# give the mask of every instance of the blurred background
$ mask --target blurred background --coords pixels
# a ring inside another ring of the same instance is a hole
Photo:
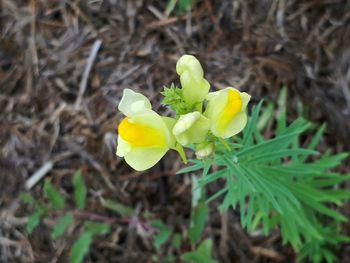
[[[63,241],[51,241],[49,227],[56,223],[48,220],[30,235],[25,230],[25,222],[30,210],[19,201],[19,194],[25,190],[29,178],[39,170],[68,198],[72,192],[71,178],[76,169],[81,169],[88,187],[89,212],[107,216],[109,212],[99,202],[101,196],[115,200],[139,212],[150,211],[185,237],[191,211],[191,179],[186,175],[175,175],[176,171],[184,166],[174,153],[169,153],[154,168],[142,173],[131,170],[123,160],[115,156],[116,140],[116,128],[122,116],[116,109],[124,88],[129,88],[147,95],[156,110],[166,115],[171,113],[161,103],[162,98],[159,93],[165,85],[179,82],[175,69],[176,60],[183,54],[194,54],[202,63],[206,77],[214,90],[231,86],[252,94],[251,107],[261,100],[276,101],[283,85],[288,88],[287,105],[290,121],[301,115],[317,124],[327,123],[327,131],[319,149],[335,152],[350,150],[350,2],[346,0],[312,0],[308,1],[286,0],[197,0],[190,1],[108,0],[1,0],[0,30],[0,262],[67,262],[71,244],[79,234],[79,223]],[[291,248],[283,245],[278,232],[268,237],[252,236],[240,228],[238,215],[233,211],[221,216],[213,204],[205,234],[214,240],[213,255],[221,262],[294,262],[295,257]],[[155,251],[149,236],[126,223],[115,224],[111,233],[94,244],[85,262],[165,262],[163,258],[168,252],[166,245],[161,251]],[[38,199],[43,198],[41,180],[27,188]],[[339,252],[343,262],[350,262],[350,247],[345,247]],[[189,244],[184,243],[174,257],[190,249]],[[339,169],[350,171],[349,162]],[[342,212],[350,216],[349,204]]]

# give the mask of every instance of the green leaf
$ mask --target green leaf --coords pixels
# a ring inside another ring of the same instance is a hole
[[[182,239],[181,234],[177,233],[173,236],[172,243],[172,247],[175,249],[179,249],[181,246]]]
[[[205,239],[195,251],[184,253],[181,257],[181,259],[187,262],[202,263],[216,263],[218,262],[211,257],[212,251],[213,243],[211,239]]]
[[[237,157],[249,157],[260,154],[265,153],[269,151],[275,151],[276,149],[280,149],[288,147],[295,138],[299,136],[299,134],[303,131],[296,131],[298,132],[289,133],[285,135],[279,136],[273,139],[267,140],[259,144],[246,147],[242,149],[237,153]]]
[[[120,215],[125,217],[129,217],[133,216],[135,212],[134,211],[133,209],[118,202],[113,200],[107,199],[102,201],[102,205],[106,208]]]
[[[243,132],[243,140],[242,144],[245,145],[251,145],[253,140],[253,136],[252,136],[256,127],[259,116],[259,114],[263,101],[260,101],[258,105],[253,108],[253,111],[252,115],[249,119],[248,123],[244,129]]]
[[[56,190],[48,180],[45,180],[44,187],[44,192],[52,206],[57,209],[64,209],[65,205],[65,201],[63,196]]]
[[[88,232],[84,232],[74,244],[72,248],[71,253],[70,262],[73,263],[79,263],[83,262],[85,256],[86,256],[90,249],[90,244],[91,246],[93,236],[92,233]]]
[[[309,145],[308,144],[308,149],[316,149],[317,146],[321,139],[326,128],[326,124],[324,124],[326,123],[322,124],[313,137]]]
[[[165,13],[168,15],[170,15],[174,9],[176,5],[178,0],[169,0],[167,5],[166,8]]]
[[[82,174],[81,170],[77,170],[79,171],[76,171],[73,177],[74,194],[74,198],[76,205],[79,209],[84,209],[86,205],[86,199],[87,191],[86,187]]]
[[[172,229],[164,224],[162,221],[158,220],[155,220],[151,222],[153,227],[157,228],[158,230],[158,232],[154,238],[154,245],[158,251],[160,249],[162,245],[168,241],[171,235],[172,231]]]
[[[29,234],[31,234],[34,230],[40,223],[41,219],[43,215],[42,211],[40,210],[36,210],[28,219],[26,226],[26,229]]]
[[[192,0],[178,0],[178,4],[180,11],[190,11],[192,7]]]
[[[205,226],[209,211],[209,207],[206,203],[202,201],[202,202],[198,203],[197,206],[192,209],[191,221],[191,225],[188,231],[188,234],[192,245],[196,244],[200,238]]]
[[[72,213],[68,213],[66,214],[58,220],[58,222],[54,227],[52,231],[51,236],[54,239],[56,239],[60,237],[65,233],[69,226],[73,223],[74,219]]]
[[[286,86],[283,86],[279,95],[278,102],[278,108],[276,116],[277,122],[277,134],[280,134],[285,131],[287,122],[287,91],[288,91]]]
[[[30,205],[34,205],[36,204],[36,200],[33,197],[33,196],[28,193],[22,193],[24,192],[20,193],[20,197],[21,201]]]
[[[175,112],[177,116],[179,116],[188,113],[192,111],[193,105],[189,105],[184,99],[182,93],[182,89],[181,89],[177,87],[172,83],[170,87],[169,88],[165,87],[164,88],[163,92],[160,93],[164,96],[164,98],[162,104],[165,105],[170,106]]]
[[[93,236],[98,235],[103,235],[107,234],[111,231],[111,227],[110,225],[106,223],[88,222],[86,224],[86,232],[88,232],[92,234]]]
[[[260,153],[254,156],[250,156],[250,157],[247,161],[247,162],[252,163],[259,164],[257,163],[272,161],[277,159],[278,160],[282,158],[291,157],[289,156],[296,155],[304,155],[304,156],[320,154],[318,152],[313,150],[307,149],[285,149],[283,150],[278,150],[270,152]]]
[[[258,130],[262,131],[267,125],[271,120],[272,115],[273,117],[274,111],[274,105],[271,101],[264,110],[257,122],[257,126],[256,126]]]
[[[195,160],[194,165],[189,166],[182,169],[177,172],[176,174],[181,174],[197,171],[204,168],[205,166],[204,164],[198,161],[196,161]],[[192,160],[191,160],[192,162],[194,161]]]

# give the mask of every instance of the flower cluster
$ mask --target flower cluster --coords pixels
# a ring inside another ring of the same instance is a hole
[[[172,107],[176,111],[177,118],[164,117],[152,110],[151,104],[145,96],[129,89],[125,89],[118,108],[126,117],[120,123],[118,127],[118,138],[117,155],[124,158],[130,166],[139,171],[145,170],[155,165],[165,154],[170,149],[174,149],[179,153],[183,160],[187,160],[182,146],[195,145],[197,159],[206,158],[212,154],[215,148],[215,138],[225,139],[231,137],[242,131],[247,121],[246,108],[251,96],[231,87],[214,92],[209,92],[210,84],[204,77],[204,73],[200,63],[193,55],[184,55],[177,61],[176,70],[180,77],[181,89],[174,86],[168,88],[162,93],[165,97],[163,103]]]

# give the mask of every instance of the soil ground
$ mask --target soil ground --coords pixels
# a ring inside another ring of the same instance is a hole
[[[70,199],[72,192],[71,178],[75,170],[81,169],[89,189],[89,212],[107,217],[112,215],[100,205],[99,197],[114,199],[139,211],[150,211],[186,237],[191,205],[191,187],[189,177],[175,174],[183,165],[174,153],[170,153],[155,167],[145,172],[135,172],[114,154],[116,145],[116,127],[122,116],[116,109],[124,88],[131,88],[146,94],[156,109],[166,114],[170,113],[160,103],[162,86],[178,82],[175,70],[176,60],[184,53],[196,55],[205,69],[206,76],[215,90],[232,85],[253,95],[252,106],[260,100],[275,101],[282,86],[288,86],[288,105],[290,121],[302,110],[303,114],[316,123],[328,123],[327,131],[318,150],[324,151],[329,149],[333,152],[350,151],[350,2],[345,0],[275,1],[217,0],[195,0],[191,12],[180,13],[175,10],[170,14],[166,13],[166,1],[135,0],[131,1],[105,0],[88,1],[22,0],[1,0],[0,29],[0,223],[0,262],[68,262],[69,249],[81,230],[82,224],[78,222],[64,240],[51,241],[50,230],[55,221],[49,218],[30,236],[25,230],[25,222],[31,210],[19,201],[19,193],[25,191],[25,182],[43,166],[47,168],[46,177]],[[213,204],[205,235],[215,238],[214,255],[221,262],[295,262],[295,257],[290,247],[283,245],[278,231],[267,237],[249,235],[239,226],[239,218],[234,211],[221,216]],[[112,234],[96,240],[86,262],[153,262],[152,256],[157,255],[150,238],[137,231],[127,223],[114,224]],[[350,262],[350,246],[345,246],[337,253],[342,262]],[[30,193],[40,200],[43,180],[30,189]],[[341,211],[350,216],[350,205],[346,204]],[[339,169],[350,172],[349,162]],[[185,242],[180,250],[186,251],[191,248]],[[165,247],[158,255],[161,260],[166,253]],[[345,226],[344,231],[350,233],[349,228]]]

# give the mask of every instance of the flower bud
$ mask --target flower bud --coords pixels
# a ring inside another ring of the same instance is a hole
[[[181,115],[179,119],[175,125],[173,129],[173,134],[178,142],[182,145],[186,145],[194,143],[200,143],[205,140],[210,127],[209,120],[200,113],[198,112],[193,112],[183,115]]]
[[[195,153],[197,158],[197,159],[201,159],[205,158],[209,156],[213,153],[214,149],[214,143],[205,142],[200,144],[199,144]]]
[[[176,70],[179,76],[180,76],[180,80],[182,88],[182,94],[185,101],[191,105],[202,102],[206,97],[210,89],[210,85],[207,80],[204,79],[204,73],[202,67],[200,63],[194,56],[190,55],[183,55],[178,61],[176,66]]]

